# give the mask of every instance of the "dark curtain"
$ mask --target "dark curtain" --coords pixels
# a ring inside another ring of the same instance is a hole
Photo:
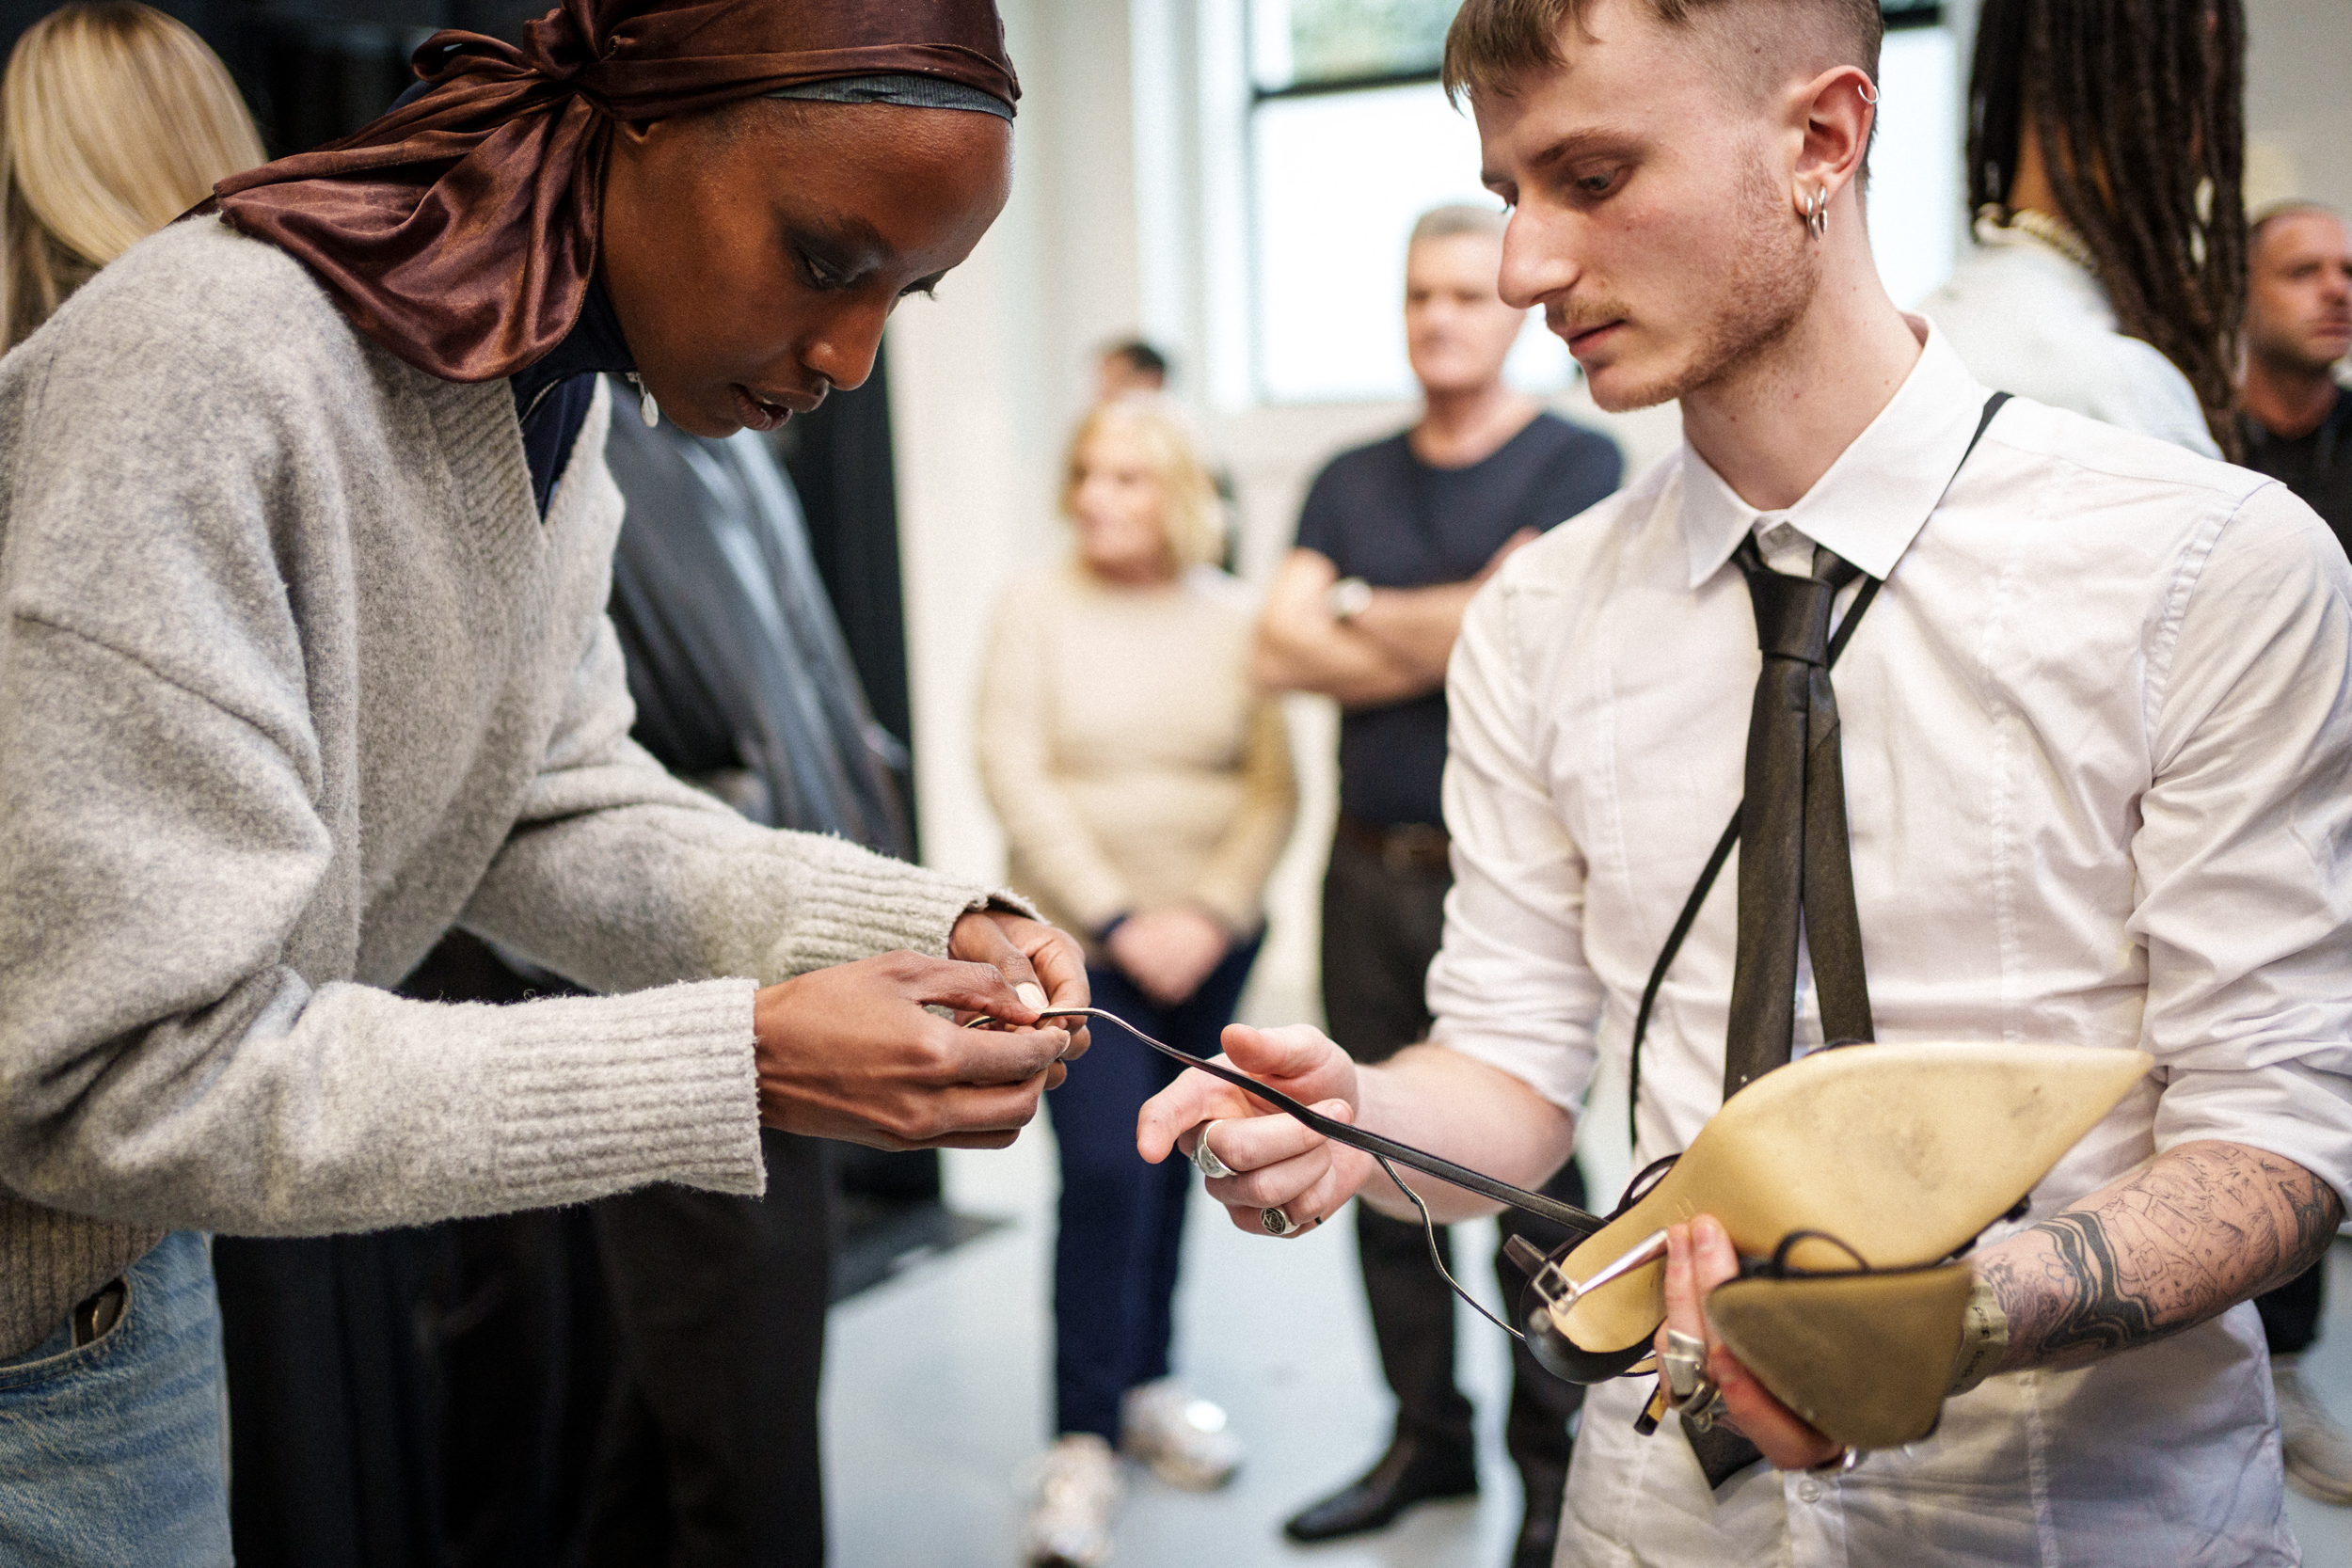
[[[867,382],[853,392],[834,392],[812,414],[794,417],[776,437],[804,513],[810,553],[836,613],[846,647],[875,719],[902,749],[894,760],[914,838],[910,853],[919,845],[919,823],[913,816],[912,764],[905,750],[913,744],[888,385],[888,353],[884,347]]]

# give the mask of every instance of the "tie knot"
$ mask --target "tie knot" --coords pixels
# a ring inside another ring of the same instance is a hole
[[[1813,574],[1805,578],[1780,573],[1766,565],[1752,535],[1742,540],[1734,556],[1746,578],[1757,628],[1759,648],[1766,657],[1783,657],[1820,667],[1827,664],[1830,617],[1836,594],[1860,574],[1857,568],[1822,546],[1816,548]]]

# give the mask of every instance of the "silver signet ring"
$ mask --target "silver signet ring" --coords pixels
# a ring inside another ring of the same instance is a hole
[[[1298,1227],[1280,1207],[1269,1207],[1261,1211],[1261,1219],[1263,1228],[1271,1235],[1278,1237],[1287,1236]]]
[[[1704,1382],[1705,1340],[1670,1328],[1667,1332],[1668,1350],[1660,1359],[1661,1370],[1664,1373],[1670,1393],[1677,1403],[1689,1400]]]
[[[1205,1178],[1217,1179],[1232,1177],[1236,1174],[1215,1152],[1208,1142],[1209,1132],[1217,1123],[1214,1120],[1203,1125],[1191,1156],[1192,1161]]]

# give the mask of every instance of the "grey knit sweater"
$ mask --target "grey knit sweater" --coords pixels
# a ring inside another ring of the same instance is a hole
[[[543,520],[535,508],[507,385],[452,385],[410,369],[358,337],[301,266],[274,248],[199,219],[169,228],[112,264],[0,366],[0,1357],[21,1353],[170,1228],[317,1234],[580,1200],[660,1180],[743,1194],[761,1186],[752,1040],[753,984],[898,947],[942,952],[952,921],[988,893],[828,839],[756,829],[669,777],[627,737],[632,714],[604,603],[622,503],[602,461],[602,398]],[[456,922],[609,996],[499,1006],[419,1005],[386,991]]]

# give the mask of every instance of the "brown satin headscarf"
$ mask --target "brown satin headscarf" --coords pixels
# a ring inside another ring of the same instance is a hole
[[[344,139],[221,181],[213,205],[236,229],[281,246],[311,269],[361,332],[405,361],[444,379],[471,382],[505,376],[547,355],[574,325],[597,261],[600,193],[612,124],[689,113],[807,83],[884,73],[910,73],[953,80],[1010,103],[1020,93],[993,0],[568,0],[528,27],[522,48],[461,30],[437,33],[412,57],[417,73],[436,88]]]

